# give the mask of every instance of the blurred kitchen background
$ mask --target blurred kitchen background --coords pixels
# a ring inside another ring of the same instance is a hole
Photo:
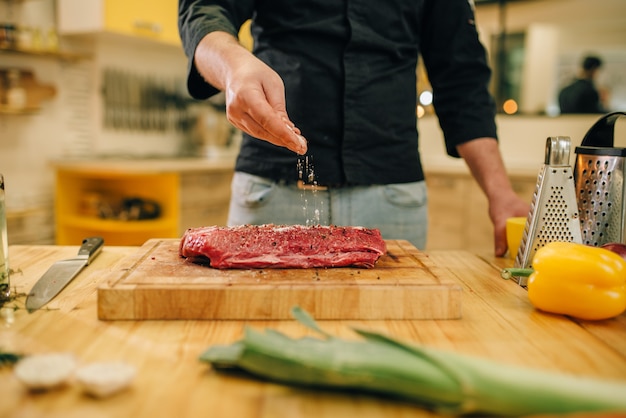
[[[5,177],[9,244],[76,244],[87,234],[103,235],[110,245],[139,245],[149,238],[179,237],[186,227],[225,223],[230,179],[240,134],[226,122],[222,96],[202,102],[192,100],[185,90],[186,62],[177,33],[177,0],[0,0],[0,171]],[[516,190],[530,202],[543,159],[547,136],[570,136],[575,146],[600,115],[559,115],[556,97],[559,89],[576,74],[581,58],[590,52],[603,58],[604,64],[598,83],[608,94],[609,110],[626,110],[626,2],[622,0],[475,0],[477,24],[494,69],[493,93],[497,100],[499,134],[506,163]],[[421,101],[416,105],[424,163],[430,188],[431,225],[429,248],[491,250],[492,229],[486,214],[486,202],[461,161],[447,158],[434,112],[427,78],[420,67],[416,68],[423,77],[416,87]],[[243,28],[241,42],[250,46],[249,33]],[[624,137],[621,123],[617,138]]]

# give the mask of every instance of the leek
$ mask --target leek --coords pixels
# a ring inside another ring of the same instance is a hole
[[[210,363],[216,369],[242,369],[254,375],[282,383],[329,389],[348,389],[391,396],[415,402],[421,406],[442,413],[460,415],[482,413],[506,416],[514,416],[544,413],[559,413],[605,411],[626,411],[626,381],[612,381],[570,376],[497,363],[492,361],[424,347],[406,344],[381,334],[360,329],[353,329],[363,339],[347,340],[332,336],[321,330],[307,312],[296,307],[291,310],[295,318],[309,328],[321,334],[322,338],[306,337],[294,339],[272,329],[260,332],[246,326],[243,339],[231,345],[210,346],[200,357],[201,361]]]

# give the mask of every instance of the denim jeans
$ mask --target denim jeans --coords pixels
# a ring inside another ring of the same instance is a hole
[[[282,184],[271,180],[241,172],[236,172],[231,186],[232,194],[230,203],[228,225],[255,224],[283,224],[357,226],[379,229],[384,239],[402,239],[407,240],[420,249],[424,249],[426,244],[428,216],[426,187],[424,181],[410,183],[383,185],[338,187],[325,190],[302,190],[294,184]]]

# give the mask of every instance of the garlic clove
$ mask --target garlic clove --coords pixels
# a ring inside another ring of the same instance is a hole
[[[86,393],[96,397],[105,397],[110,396],[128,387],[132,382],[136,373],[135,367],[123,362],[102,362],[98,363],[93,363],[79,368],[76,373],[76,379]]]
[[[40,354],[27,356],[17,362],[14,368],[14,373],[18,380],[31,390],[47,390],[61,385],[67,382],[72,375],[76,367],[76,361],[73,355],[66,353],[52,353],[48,354]]]

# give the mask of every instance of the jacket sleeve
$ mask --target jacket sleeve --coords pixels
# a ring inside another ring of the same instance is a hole
[[[197,47],[201,40],[208,34],[215,31],[223,31],[237,37],[239,29],[244,22],[252,16],[253,1],[243,0],[179,0],[178,7],[178,28],[184,51],[188,60],[187,88],[191,96],[197,99],[205,99],[219,92],[215,87],[207,83],[200,74],[194,63],[194,55]]]
[[[459,158],[456,148],[459,144],[481,137],[496,137],[495,112],[495,104],[488,88],[491,75],[491,70],[487,62],[485,47],[480,42],[476,26],[472,2],[465,0],[426,0],[420,47],[422,56],[433,90],[433,104],[445,138],[447,154]]]

